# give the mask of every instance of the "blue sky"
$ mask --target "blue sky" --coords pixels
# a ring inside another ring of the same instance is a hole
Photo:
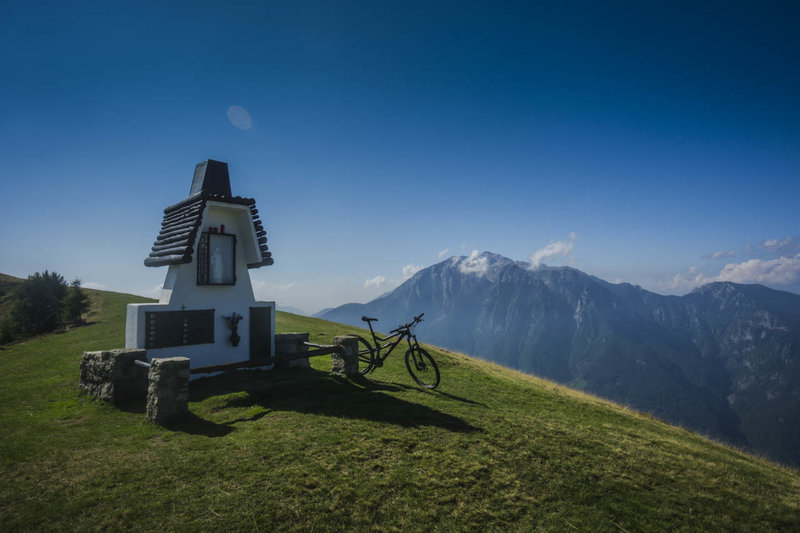
[[[611,281],[627,281],[661,293],[681,294],[715,279],[755,282],[800,293],[800,35],[800,9],[796,3],[742,2],[294,2],[137,3],[27,2],[0,4],[0,146],[2,191],[0,272],[23,276],[44,268],[79,277],[89,286],[154,295],[167,270],[142,266],[159,228],[162,208],[187,196],[195,163],[210,158],[229,162],[234,194],[255,197],[267,229],[276,265],[251,272],[258,296],[310,311],[351,301],[365,301],[393,287],[416,269],[449,256],[487,250],[520,260],[569,265]]]

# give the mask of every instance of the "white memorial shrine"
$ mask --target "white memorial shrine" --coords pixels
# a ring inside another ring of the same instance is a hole
[[[197,165],[189,197],[165,209],[160,232],[145,263],[149,267],[168,267],[159,302],[151,304],[129,304],[127,308],[126,348],[146,349],[147,359],[178,356],[190,357],[192,368],[273,357],[275,353],[275,303],[255,301],[248,270],[274,264],[266,243],[266,235],[253,199],[232,196],[227,164],[209,159]]]

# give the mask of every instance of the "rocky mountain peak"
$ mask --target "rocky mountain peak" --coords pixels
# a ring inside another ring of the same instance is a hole
[[[440,264],[460,275],[482,278],[492,283],[496,282],[500,273],[506,268],[515,266],[525,269],[530,265],[526,263],[512,260],[501,255],[486,251],[480,253],[476,250],[467,256],[454,256]]]

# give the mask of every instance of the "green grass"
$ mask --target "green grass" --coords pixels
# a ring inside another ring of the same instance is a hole
[[[787,531],[800,529],[800,473],[719,444],[616,405],[538,379],[447,351],[429,347],[442,369],[442,385],[435,392],[414,387],[400,356],[394,355],[365,382],[331,377],[329,357],[314,358],[311,370],[247,371],[191,383],[190,418],[168,429],[147,422],[140,409],[120,410],[87,397],[77,390],[81,352],[122,346],[126,303],[145,300],[125,295],[89,291],[93,300],[93,325],[12,345],[0,354],[0,511],[2,530],[288,530],[506,531],[510,530],[591,531]],[[313,342],[329,343],[335,335],[359,331],[351,327],[278,312],[277,331],[309,331]]]

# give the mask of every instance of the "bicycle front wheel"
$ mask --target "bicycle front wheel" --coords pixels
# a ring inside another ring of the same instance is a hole
[[[357,335],[358,342],[357,343],[357,349],[359,369],[359,372],[362,376],[372,370],[373,364],[374,350],[367,340]]]
[[[406,366],[409,373],[416,383],[423,387],[431,389],[437,387],[440,381],[440,374],[437,364],[427,351],[418,347],[413,347],[406,352],[405,359]]]

